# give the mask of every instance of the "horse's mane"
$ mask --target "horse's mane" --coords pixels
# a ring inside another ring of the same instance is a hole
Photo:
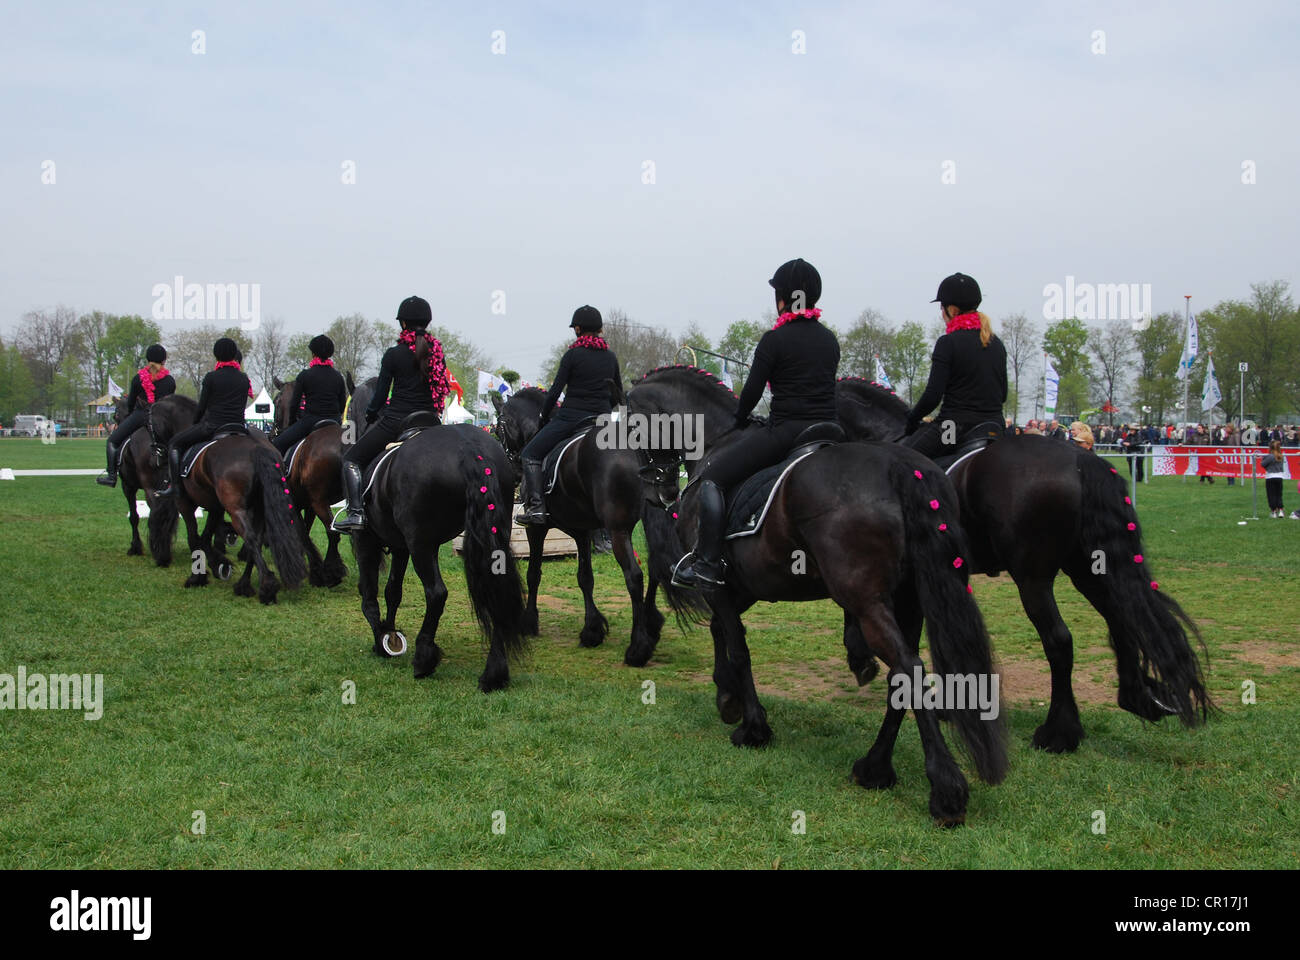
[[[701,375],[708,381],[727,391],[732,397],[736,398],[734,391],[718,377],[709,371],[688,364],[672,364],[658,367],[649,371],[633,382],[632,387],[643,383],[653,376],[680,371]]]
[[[885,386],[877,381],[862,377],[854,376],[846,376],[837,378],[837,383],[851,383],[864,388],[870,388],[867,392],[874,395],[873,399],[882,406],[887,408],[892,405],[896,410],[906,412],[909,408],[906,402],[901,399],[893,389]]]

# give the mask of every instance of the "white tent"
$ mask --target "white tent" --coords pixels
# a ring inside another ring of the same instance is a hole
[[[455,424],[474,421],[474,417],[459,401],[455,395],[450,395],[446,403],[442,419],[443,424]]]
[[[245,414],[245,419],[250,426],[256,426],[269,433],[274,423],[274,414],[273,401],[264,387],[246,409]]]

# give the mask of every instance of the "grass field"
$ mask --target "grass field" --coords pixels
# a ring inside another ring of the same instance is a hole
[[[1115,672],[1102,621],[1063,580],[1057,598],[1076,639],[1076,686],[1087,736],[1076,755],[1052,756],[1028,748],[1029,737],[1046,712],[1047,661],[1007,579],[972,578],[1003,669],[1003,698],[1012,738],[1011,775],[997,788],[973,781],[967,828],[947,832],[932,825],[916,724],[905,721],[894,763],[900,781],[892,791],[863,791],[848,775],[879,729],[886,689],[880,679],[859,690],[844,664],[838,609],[828,603],[758,606],[747,617],[754,669],[776,738],[762,751],[734,749],[714,708],[708,631],[666,628],[655,661],[638,671],[621,664],[629,619],[621,575],[611,557],[596,558],[597,598],[611,622],[611,639],[594,651],[577,647],[581,608],[573,560],[546,563],[540,636],[506,691],[484,697],[474,684],[484,662],[458,562],[445,547],[443,563],[451,593],[439,638],[448,658],[430,680],[413,681],[409,659],[376,659],[357,599],[354,568],[341,587],[284,592],[274,608],[233,596],[228,583],[184,591],[184,570],[125,555],[129,535],[121,492],[97,487],[89,476],[0,482],[0,673],[103,673],[106,703],[97,722],[72,711],[0,712],[0,868],[391,867],[915,867],[1230,868],[1299,866],[1300,642],[1297,614],[1300,521],[1236,522],[1250,513],[1250,489],[1161,478],[1138,492],[1147,550],[1161,584],[1201,624],[1209,654],[1209,687],[1223,712],[1202,730],[1146,724],[1115,707]],[[102,442],[0,440],[0,468],[102,467]],[[399,623],[413,639],[424,601],[412,573]],[[1255,683],[1257,704],[1242,704],[1245,680]],[[795,810],[806,815],[806,834],[791,831]],[[1105,812],[1106,833],[1092,832],[1097,810]],[[492,830],[496,811],[504,812],[504,834]],[[355,683],[355,704],[343,703],[348,681]],[[654,703],[645,703],[645,680],[654,680]],[[206,832],[192,831],[199,810]]]

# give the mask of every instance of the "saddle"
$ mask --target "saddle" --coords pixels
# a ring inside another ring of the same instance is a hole
[[[934,458],[933,462],[950,474],[956,466],[1001,437],[1004,432],[1004,425],[991,421],[987,421],[977,425],[966,432],[959,440],[954,450],[950,453]]]
[[[306,438],[305,438],[294,443],[289,449],[285,457],[285,475],[288,476],[292,469],[297,452]],[[312,428],[309,432],[308,436],[327,426],[341,426],[340,421],[333,419],[321,419]]]
[[[557,481],[559,466],[566,452],[590,432],[595,423],[586,426],[564,441],[556,445],[545,457],[543,463],[543,476],[547,478],[544,492],[548,494],[552,492]]]
[[[405,441],[412,439],[426,428],[442,425],[439,416],[431,411],[421,410],[409,414],[403,419],[400,432],[396,440],[387,446],[386,450],[394,449]]]
[[[189,447],[184,452],[181,459],[181,478],[187,477],[201,454],[211,445],[230,436],[248,436],[247,424],[233,423],[221,426],[210,439]]]
[[[760,471],[741,483],[728,498],[727,517],[725,527],[725,538],[729,540],[758,533],[778,489],[794,465],[823,447],[845,441],[846,436],[840,425],[831,421],[810,426],[799,434],[791,450],[781,462]]]

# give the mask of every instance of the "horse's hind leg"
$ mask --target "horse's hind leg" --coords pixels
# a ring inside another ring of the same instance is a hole
[[[879,667],[862,634],[856,618],[846,610],[844,614],[844,634],[843,641],[846,648],[849,668],[854,673],[859,686],[865,686],[877,675]]]
[[[310,534],[310,528],[315,518],[314,512],[309,507],[296,512],[299,521],[297,525],[298,533],[308,560],[308,578],[310,585],[320,587],[330,585],[326,581],[325,561],[322,557]]]
[[[376,633],[374,651],[381,656],[390,657],[394,655],[384,648],[383,639],[391,633],[390,643],[399,648],[405,643],[405,639],[396,628],[396,616],[402,600],[404,580],[411,555],[405,548],[395,547],[391,550],[389,570],[384,592],[385,606],[385,618],[379,625]]]
[[[602,644],[608,632],[608,622],[595,605],[593,593],[594,589],[594,578],[591,560],[591,536],[589,531],[579,531],[575,539],[578,551],[578,563],[577,580],[584,597],[584,626],[580,634],[579,642],[581,647],[595,647]]]
[[[526,529],[529,546],[529,555],[527,571],[527,581],[528,593],[527,602],[520,623],[520,633],[524,636],[536,636],[539,632],[539,618],[537,604],[538,590],[542,573],[542,563],[546,533],[549,528],[530,524]]]
[[[347,575],[347,568],[341,558],[339,547],[342,534],[332,529],[332,518],[326,505],[323,513],[319,515],[327,535],[327,549],[324,560],[324,587],[334,587],[341,583]],[[314,514],[309,511],[306,518],[307,531],[310,527]]]
[[[207,586],[208,582],[208,555],[203,538],[199,535],[197,522],[194,516],[195,506],[182,496],[178,500],[178,509],[186,527],[187,543],[190,553],[191,573],[184,583],[185,587]],[[209,526],[211,522],[211,515],[209,514]]]
[[[661,633],[665,620],[663,613],[657,608],[656,597],[659,584],[656,577],[651,572],[647,577],[646,595],[643,607],[645,616],[645,632],[656,646],[661,637]]]
[[[372,631],[374,652],[386,657],[380,645],[382,627],[380,616],[378,597],[378,576],[382,555],[379,540],[365,529],[351,534],[355,558],[358,566],[358,581],[357,586],[363,614]]]
[[[867,789],[890,789],[898,780],[892,764],[892,756],[898,732],[906,713],[906,706],[896,706],[894,697],[889,695],[895,687],[887,685],[885,720],[870,751],[854,764],[852,772],[855,782]],[[880,623],[874,617],[870,623],[876,650],[887,651],[892,647],[902,654],[919,649],[919,638],[922,620],[914,595],[905,595],[900,592],[892,618],[896,634],[888,622]],[[845,643],[849,648],[851,663],[855,652],[869,663],[875,673],[876,661],[858,618],[846,610]],[[881,653],[889,660],[899,663],[899,657]],[[854,642],[860,646],[850,646],[850,628]],[[890,680],[895,675],[891,669]]]
[[[654,650],[656,638],[652,638],[647,630],[643,573],[633,548],[629,530],[611,530],[612,550],[622,569],[631,603],[633,618],[630,641],[623,660],[628,666],[641,667],[648,662]]]
[[[742,714],[742,685],[728,657],[726,631],[722,620],[715,613],[710,620],[710,629],[713,639],[715,663],[712,677],[716,686],[715,702],[721,720],[728,724],[734,724],[740,721]]]
[[[437,558],[437,543],[419,548],[411,555],[415,570],[423,585],[426,605],[425,613],[416,641],[413,663],[414,677],[419,680],[432,674],[442,660],[443,652],[436,642],[436,635],[448,594],[448,590],[442,578]],[[489,656],[489,667],[493,664]],[[480,679],[480,690],[484,688]]]
[[[128,515],[132,533],[132,539],[127,551],[127,556],[137,556],[143,554],[143,545],[139,533],[139,517],[136,496],[137,488],[133,487],[123,480],[123,491],[128,504]]]
[[[1053,595],[1053,579],[1017,579],[1021,601],[1025,611],[1038,633],[1050,666],[1051,678],[1051,698],[1047,718],[1034,732],[1031,742],[1034,747],[1053,753],[1075,752],[1084,733],[1072,688],[1073,642],[1072,635],[1062,619]]]

